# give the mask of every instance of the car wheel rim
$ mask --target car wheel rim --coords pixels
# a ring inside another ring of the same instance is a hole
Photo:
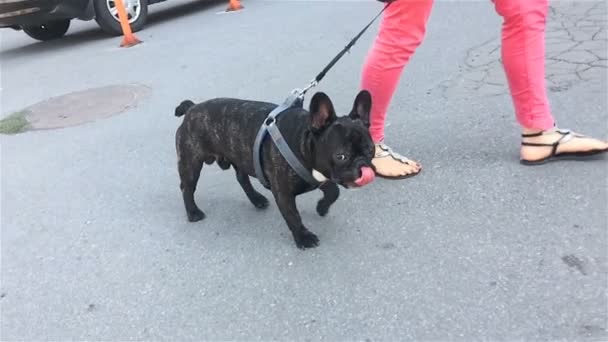
[[[136,21],[139,17],[141,13],[141,5],[140,0],[123,0],[123,4],[125,8],[130,25],[131,24]],[[106,0],[107,8],[110,13],[115,20],[120,21],[116,4],[115,0]]]

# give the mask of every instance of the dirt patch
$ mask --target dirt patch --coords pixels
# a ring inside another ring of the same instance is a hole
[[[86,123],[110,117],[124,112],[135,107],[140,100],[150,93],[150,88],[137,84],[128,85],[113,85],[97,88],[92,88],[55,97],[39,102],[19,112],[0,120],[0,134],[15,134],[30,130],[54,129],[80,125]]]

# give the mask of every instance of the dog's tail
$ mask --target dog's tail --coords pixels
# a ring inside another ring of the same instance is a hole
[[[186,114],[187,111],[195,105],[195,104],[193,101],[189,100],[185,100],[180,103],[180,104],[175,110],[175,115],[176,117],[180,117]]]

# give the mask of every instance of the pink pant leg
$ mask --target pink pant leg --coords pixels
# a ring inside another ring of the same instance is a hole
[[[386,10],[380,26],[378,35],[368,55],[362,71],[361,88],[369,91],[372,96],[372,110],[370,116],[370,133],[375,143],[383,141],[384,137],[384,129],[386,112],[399,81],[403,69],[416,49],[422,41],[425,34],[426,25],[434,0],[397,0]]]
[[[502,38],[502,56],[504,68],[508,82],[518,122],[525,128],[536,129],[551,129],[554,125],[554,120],[551,114],[549,103],[546,92],[545,77],[545,31],[548,6],[548,0],[493,0],[497,13],[503,17]]]

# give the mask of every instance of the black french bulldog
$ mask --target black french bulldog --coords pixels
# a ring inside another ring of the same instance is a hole
[[[186,116],[176,133],[176,146],[181,189],[188,219],[191,223],[204,219],[205,215],[197,206],[194,200],[194,194],[203,164],[216,163],[225,171],[232,166],[236,172],[236,178],[254,207],[262,209],[268,207],[268,200],[253,188],[249,177],[256,177],[253,160],[253,147],[257,132],[267,116],[278,105],[270,103],[230,98],[216,98],[197,104],[185,99],[175,110],[175,117]],[[362,168],[367,167],[375,170],[371,161],[374,155],[374,145],[368,130],[372,96],[365,89],[357,95],[351,112],[347,116],[337,117],[332,102],[326,94],[318,92],[311,99],[309,111],[299,107],[291,108],[277,118],[276,123],[286,141],[303,166],[315,173],[321,182],[319,187],[323,194],[316,207],[318,214],[325,217],[330,207],[339,197],[338,183],[346,188],[357,186],[354,182],[362,176]],[[262,157],[264,173],[270,184],[268,188],[272,193],[283,217],[292,233],[297,247],[303,249],[317,246],[320,240],[303,225],[296,204],[296,196],[316,189],[296,174],[279,152],[268,136],[262,146]]]

